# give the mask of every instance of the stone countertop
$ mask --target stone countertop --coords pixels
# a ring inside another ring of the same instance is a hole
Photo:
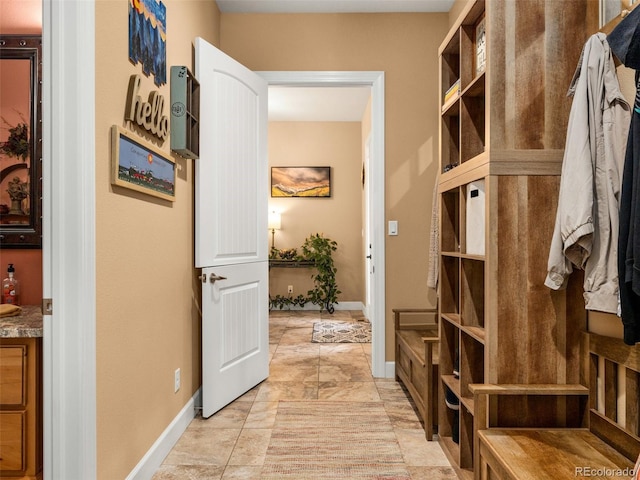
[[[16,316],[0,318],[0,338],[40,337],[43,337],[43,321],[41,309],[40,305],[23,305],[21,314]]]

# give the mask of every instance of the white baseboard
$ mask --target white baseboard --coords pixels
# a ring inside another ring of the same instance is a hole
[[[395,362],[386,362],[385,365],[385,378],[394,378],[395,376]]]
[[[197,391],[168,426],[136,466],[125,479],[128,480],[150,480],[154,475],[164,460],[195,416],[196,406],[201,405],[201,388]]]
[[[342,302],[335,304],[334,305],[335,310],[347,310],[364,311],[364,306],[362,302],[352,301],[354,302]]]
[[[355,302],[340,302],[333,305],[336,311],[341,310],[349,310],[364,311],[364,306],[362,302],[353,301]],[[307,303],[304,307],[294,306],[287,307],[282,309],[282,311],[298,311],[302,310],[307,311],[320,310],[319,306],[311,303]],[[273,308],[272,311],[281,311],[277,308]]]

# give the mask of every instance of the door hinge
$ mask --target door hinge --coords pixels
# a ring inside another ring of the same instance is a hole
[[[53,313],[52,299],[50,298],[44,298],[42,301],[42,314],[45,315],[52,315]]]

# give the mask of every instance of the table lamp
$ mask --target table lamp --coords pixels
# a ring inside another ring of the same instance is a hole
[[[281,229],[281,213],[274,211],[270,211],[268,218],[268,227],[271,231],[272,235],[272,249],[275,248],[275,230]]]

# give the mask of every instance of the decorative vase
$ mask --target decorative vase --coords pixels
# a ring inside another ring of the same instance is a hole
[[[20,181],[19,177],[15,177],[12,181],[9,182],[9,187],[7,191],[11,200],[11,206],[9,212],[9,214],[21,215],[25,214],[22,208],[22,203],[24,199],[28,197],[28,183]]]
[[[22,199],[11,199],[11,205],[10,209],[8,213],[11,214],[20,215],[24,215],[24,213],[22,209]]]

